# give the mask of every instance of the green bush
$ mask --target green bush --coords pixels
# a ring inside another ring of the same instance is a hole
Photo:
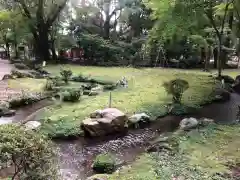
[[[71,70],[69,70],[61,69],[60,74],[62,77],[63,80],[67,85],[68,83],[71,78],[72,74],[73,74]]]
[[[47,79],[47,81],[44,88],[46,91],[50,91],[54,90],[55,85],[53,81],[54,80]]]
[[[116,89],[118,87],[114,84],[110,85],[104,85],[104,88],[103,86],[104,91],[111,91]]]
[[[62,139],[75,138],[81,136],[83,133],[79,127],[80,127],[80,125],[77,121],[77,120],[71,117],[65,116],[63,117],[58,117],[58,119],[50,119],[52,118],[43,119],[41,131],[42,132],[47,136],[52,139]],[[48,112],[51,113],[51,111]]]
[[[110,81],[97,79],[86,77],[84,77],[84,76],[80,74],[80,75],[73,77],[72,80],[76,82],[84,82],[93,84],[108,85],[114,85],[114,82]]]
[[[187,81],[180,79],[174,79],[176,80],[172,80],[168,82],[163,83],[163,87],[164,87],[167,93],[173,96],[172,101],[173,104],[181,104],[182,96],[185,91],[189,88],[189,85]]]
[[[130,59],[130,58],[137,50],[138,46],[134,46],[130,43],[126,43],[121,41],[114,41],[116,42],[106,40],[101,37],[97,35],[85,34],[82,33],[78,35],[78,42],[79,46],[83,47],[84,51],[84,57],[91,60],[87,61],[92,65],[114,66],[123,65],[129,65]]]
[[[61,93],[62,97],[62,100],[66,102],[75,102],[79,101],[82,94],[81,90],[79,89],[77,90],[73,90],[65,91]]]
[[[11,99],[9,102],[9,107],[12,108],[17,108],[27,105],[32,104],[41,100],[41,95],[36,94],[36,95],[31,94],[27,94],[23,93],[20,97]]]
[[[93,169],[98,173],[113,173],[116,168],[116,161],[113,155],[108,153],[104,154],[101,154],[97,156],[93,164]]]
[[[22,63],[17,63],[13,65],[18,69],[23,70],[29,70],[30,68],[26,65]]]
[[[76,82],[86,82],[88,79],[88,77],[83,76],[85,75],[80,74],[77,76],[72,77],[72,80]]]
[[[27,131],[23,128],[17,125],[2,125],[0,128],[0,163],[2,168],[6,168],[10,163],[13,168],[13,174],[9,174],[11,177],[11,179],[32,180],[32,179],[41,180],[51,179],[56,180],[58,179],[57,174],[56,162],[55,160],[56,154],[53,149],[54,149],[52,143],[43,136],[39,134],[37,134],[32,131]]]
[[[25,72],[21,72],[17,70],[12,70],[11,73],[11,75],[17,78],[28,78],[26,77],[31,78],[35,78],[33,77],[35,76],[30,73]]]

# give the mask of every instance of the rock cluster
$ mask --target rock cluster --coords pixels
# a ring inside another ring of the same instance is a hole
[[[121,111],[115,108],[107,108],[103,110],[96,110],[95,112],[91,113],[89,118],[83,120],[81,127],[84,130],[85,134],[91,136],[91,137],[102,136],[114,133],[125,132],[129,125],[135,125],[143,123],[148,123],[150,122],[150,118],[147,114],[143,113],[139,114],[136,114],[130,117],[129,117]]]

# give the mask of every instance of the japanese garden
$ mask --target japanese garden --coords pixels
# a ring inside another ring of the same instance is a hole
[[[0,180],[207,180],[240,180],[240,20],[240,0],[0,0]]]

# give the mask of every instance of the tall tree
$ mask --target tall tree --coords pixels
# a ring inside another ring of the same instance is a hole
[[[156,1],[158,0],[152,0],[147,4],[153,9],[155,18],[159,19],[159,20],[157,25],[161,24],[160,20],[164,20],[166,26],[160,26],[160,30],[165,32],[164,35],[171,35],[179,31],[186,31],[191,34],[193,32],[189,32],[191,30],[194,23],[199,17],[206,16],[207,20],[210,25],[214,30],[218,43],[218,55],[217,59],[218,65],[218,75],[221,76],[222,70],[222,64],[221,59],[223,40],[223,36],[226,25],[227,19],[227,14],[229,10],[230,5],[234,4],[234,0],[178,0],[174,1],[164,0]],[[216,16],[216,6],[222,3],[225,3],[223,16]],[[159,28],[156,30],[159,31]]]
[[[29,22],[29,27],[34,39],[34,45],[35,53],[39,59],[40,60],[49,60],[50,58],[50,53],[49,51],[50,47],[49,36],[52,29],[52,26],[59,16],[59,15],[66,5],[66,4],[68,0],[33,0],[35,1],[29,0],[15,0],[15,1],[23,14],[24,17],[28,18]]]

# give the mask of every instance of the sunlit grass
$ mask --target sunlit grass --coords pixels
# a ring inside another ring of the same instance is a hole
[[[171,97],[167,95],[162,85],[165,82],[177,78],[186,79],[189,83],[190,87],[184,94],[183,103],[189,106],[197,106],[209,99],[209,96],[215,86],[215,83],[211,77],[208,77],[208,74],[198,71],[186,71],[171,69],[152,69],[148,68],[144,69],[124,68],[120,68],[116,67],[112,68],[98,67],[87,67],[68,65],[66,66],[55,66],[47,67],[47,70],[55,74],[59,74],[60,68],[68,68],[72,70],[75,75],[82,74],[86,76],[90,75],[94,78],[115,81],[120,80],[124,75],[128,80],[130,86],[126,89],[118,89],[112,92],[112,106],[117,108],[128,114],[131,114],[140,112],[144,112],[152,116],[153,118],[166,113],[166,108],[163,106],[170,101]],[[109,101],[109,92],[106,92],[96,97],[85,98],[78,103],[71,104],[67,103],[64,103],[57,107],[52,107],[49,115],[45,118],[49,118],[52,125],[51,132],[59,134],[55,131],[63,131],[59,125],[58,120],[61,120],[61,126],[68,126],[79,127],[81,121],[88,117],[90,113],[96,110],[108,107]],[[79,128],[75,129],[79,132]]]
[[[20,90],[26,91],[29,92],[42,92],[44,89],[45,83],[46,85],[46,80],[44,79],[40,79],[24,78],[20,78],[22,79],[18,79],[8,80],[8,84],[9,88]]]

